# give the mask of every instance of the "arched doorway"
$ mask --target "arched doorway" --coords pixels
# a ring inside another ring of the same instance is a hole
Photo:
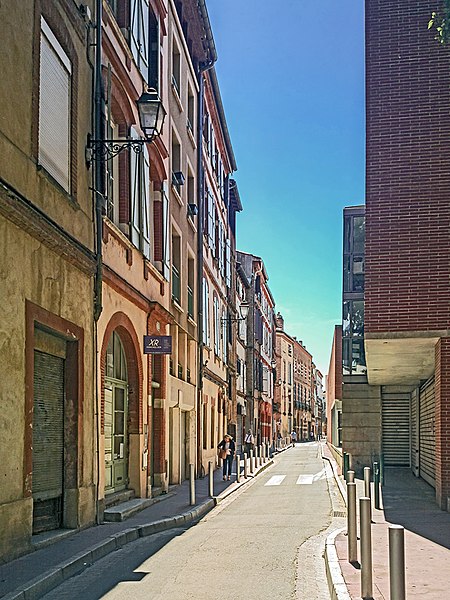
[[[129,409],[127,364],[123,345],[118,333],[114,331],[110,337],[106,352],[106,365],[104,387],[104,431],[105,463],[105,495],[123,490],[127,487],[128,479],[128,432],[127,428]]]

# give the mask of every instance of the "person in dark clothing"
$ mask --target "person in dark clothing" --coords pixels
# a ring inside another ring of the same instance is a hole
[[[230,480],[231,476],[232,466],[235,450],[235,442],[229,434],[225,434],[223,440],[219,443],[218,447],[219,453],[219,457],[223,459],[223,480]]]

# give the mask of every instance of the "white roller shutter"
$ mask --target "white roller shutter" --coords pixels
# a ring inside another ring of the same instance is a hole
[[[410,393],[396,390],[398,389],[387,387],[382,387],[382,441],[384,460],[385,466],[410,466]]]
[[[43,18],[41,20],[40,61],[39,123],[39,162],[49,173],[65,190],[69,191],[70,185],[70,95],[71,67],[70,61]]]
[[[420,449],[419,458],[420,464],[419,475],[428,483],[434,487],[435,485],[435,394],[434,377],[426,382],[420,389],[419,428]]]

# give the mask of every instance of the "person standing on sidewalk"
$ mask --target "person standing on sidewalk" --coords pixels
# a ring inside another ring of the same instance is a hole
[[[294,429],[291,433],[291,440],[294,447],[296,444],[297,438],[297,434],[295,430]]]
[[[235,451],[235,442],[229,434],[225,434],[223,440],[219,443],[218,448],[219,452],[219,456],[223,461],[223,480],[230,480],[231,476],[232,467],[233,459]]]
[[[250,455],[250,451],[253,450],[254,446],[254,437],[251,429],[248,429],[248,431],[246,435],[244,440],[245,446],[245,453],[246,451],[248,458]]]

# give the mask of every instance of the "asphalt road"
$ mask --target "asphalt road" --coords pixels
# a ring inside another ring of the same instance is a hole
[[[224,501],[195,526],[185,530],[176,529],[141,539],[106,557],[79,575],[69,580],[45,596],[45,600],[83,599],[134,600],[218,600],[226,597],[235,600],[323,600],[329,598],[324,566],[323,553],[326,534],[330,529],[342,526],[344,519],[332,516],[343,510],[328,463],[320,458],[319,444],[309,443],[297,446],[279,455],[274,465]]]

